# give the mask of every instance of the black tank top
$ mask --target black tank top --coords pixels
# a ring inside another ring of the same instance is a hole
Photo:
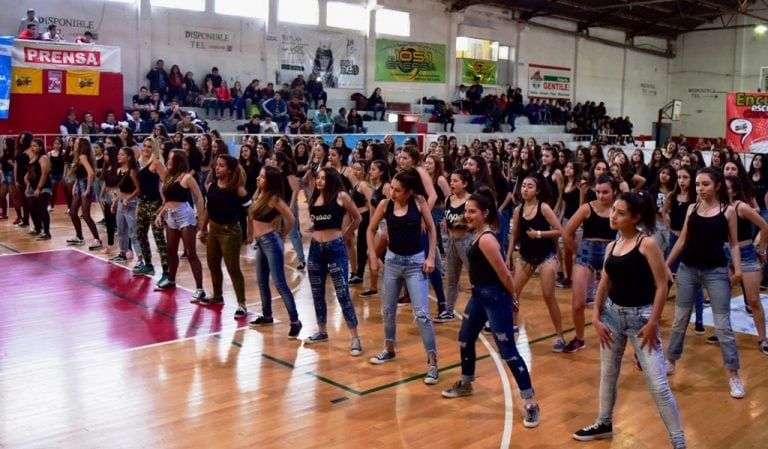
[[[247,203],[248,196],[242,198],[238,197],[236,190],[230,191],[226,191],[218,187],[217,182],[213,182],[208,188],[206,199],[206,207],[210,220],[218,224],[233,224],[238,223],[240,214],[243,207],[243,203]]]
[[[682,231],[685,221],[686,214],[689,207],[694,202],[679,202],[676,195],[672,195],[670,205],[669,215],[670,217],[670,230],[675,231]]]
[[[496,272],[479,247],[480,235],[476,240],[467,250],[468,270],[470,282],[471,286],[499,286],[504,287]],[[482,235],[492,233],[492,231],[487,231]]]
[[[28,181],[30,186],[36,189],[39,184],[42,173],[42,169],[39,158],[32,162],[28,165],[28,171],[29,177]],[[42,188],[45,189],[51,189],[51,179],[49,174],[44,181]]]
[[[616,231],[610,228],[610,221],[608,217],[603,217],[599,216],[592,206],[591,202],[587,204],[590,209],[590,214],[583,222],[583,239],[590,239],[614,240],[616,236]]]
[[[160,179],[159,175],[149,169],[149,164],[139,170],[137,174],[139,185],[139,199],[147,201],[158,201],[161,199],[159,183]]]
[[[554,207],[556,203],[559,196],[559,189],[557,183],[553,178],[553,169],[549,174],[549,175],[545,177],[545,181],[546,181],[550,189],[551,194],[551,198],[549,202],[550,207]]]
[[[177,179],[167,187],[164,191],[165,201],[186,202],[189,198],[189,190],[180,184],[180,179]]]
[[[421,223],[422,219],[421,215],[417,207],[415,199],[412,196],[408,201],[407,210],[406,214],[402,216],[395,216],[394,211],[395,201],[390,201],[387,205],[385,217],[389,239],[388,240],[388,249],[394,253],[401,256],[410,256],[424,251],[424,246],[417,243],[422,241]]]
[[[433,187],[436,193],[436,200],[435,205],[443,204],[446,198],[445,195],[442,190],[438,184],[439,183],[435,183],[434,182]]]
[[[449,196],[446,202],[444,213],[444,219],[448,229],[464,230],[468,230],[469,227],[464,218],[465,204],[467,203],[463,203],[457,207],[452,207],[450,201],[451,196]]]
[[[53,156],[53,154],[49,152],[49,158],[51,165],[51,174],[56,176],[63,175],[64,169],[64,159],[63,155],[60,151],[58,156]]]
[[[584,199],[588,202],[592,201],[597,200],[597,196],[596,192],[592,189],[591,188],[587,190],[585,197],[587,197]]]
[[[130,193],[134,192],[136,187],[130,175],[130,171],[123,172],[118,172],[119,180],[117,184],[121,193]]]
[[[81,179],[86,179],[87,177],[87,171],[83,165],[79,164],[78,165],[75,169],[75,172],[74,172],[76,179],[80,180]]]
[[[617,305],[625,307],[636,307],[645,306],[653,303],[655,294],[655,283],[652,271],[647,260],[639,251],[640,243],[644,237],[640,236],[633,249],[623,255],[618,256],[613,253],[616,244],[612,242],[609,254],[605,261],[604,268],[611,281],[608,293],[609,298]]]
[[[752,223],[750,220],[739,217],[738,214],[739,209],[743,207],[751,207],[743,202],[739,202],[736,206],[737,218],[737,239],[739,242],[747,240],[751,240],[754,233],[754,228]]]
[[[563,191],[564,213],[564,218],[571,218],[578,209],[580,205],[580,191],[578,188],[574,188],[571,192]]]
[[[382,183],[373,191],[370,202],[373,207],[374,208],[378,207],[378,205],[385,197],[384,192],[383,194],[384,183]]]
[[[681,257],[682,262],[691,267],[703,269],[722,267],[726,266],[727,262],[723,246],[728,240],[728,224],[725,214],[726,207],[721,206],[720,211],[717,215],[710,217],[703,217],[698,214],[698,204],[693,212],[689,215],[687,223],[687,239],[684,246]]]
[[[359,183],[354,186],[351,192],[351,197],[355,206],[359,208],[367,205],[367,199],[363,193],[359,191],[358,186],[360,185]]]
[[[533,239],[529,237],[526,231],[532,229],[543,231],[551,230],[551,226],[541,212],[541,202],[539,201],[536,208],[536,212],[533,218],[529,220],[524,217],[524,205],[518,206],[521,208],[519,216],[520,244],[519,252],[523,259],[530,261],[543,258],[556,251],[554,239],[545,238],[539,239]]]
[[[310,218],[313,222],[315,231],[336,229],[341,230],[343,218],[346,212],[344,208],[338,204],[338,198],[334,197],[328,203],[318,206],[312,204],[309,208],[309,212]]]

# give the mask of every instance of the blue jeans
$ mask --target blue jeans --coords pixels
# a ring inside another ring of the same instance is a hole
[[[306,262],[306,258],[304,252],[302,240],[300,232],[300,227],[298,207],[297,201],[294,205],[293,210],[295,220],[293,226],[289,232],[288,236],[291,242],[300,264],[304,264]]]
[[[326,278],[330,274],[343,315],[349,329],[355,329],[358,323],[353,303],[350,296],[348,283],[349,271],[349,261],[343,238],[339,238],[326,242],[319,242],[313,239],[310,244],[307,268],[309,277],[317,322],[321,325],[325,325],[327,321],[327,307],[325,295],[325,288]]]
[[[703,289],[699,288],[694,298],[695,314],[695,321],[701,323],[703,320]],[[680,237],[671,232],[669,232],[669,238],[667,247],[664,256],[666,259],[679,238]],[[670,264],[670,268],[673,273],[676,273],[680,264],[680,260],[679,258]]]
[[[730,316],[730,296],[731,290],[726,266],[708,269],[692,268],[681,262],[677,275],[677,293],[675,314],[670,333],[668,349],[668,357],[672,360],[677,360],[681,358],[685,336],[694,300],[695,292],[702,287],[706,288],[711,302],[714,323],[722,354],[725,370],[739,370],[739,358],[734,333],[731,327]]]
[[[509,242],[510,218],[509,212],[506,210],[499,210],[498,213],[499,227],[497,237],[499,241],[502,253],[502,254],[506,259],[506,252],[508,248]]]
[[[525,362],[518,352],[513,335],[513,310],[512,299],[509,293],[501,285],[488,285],[472,287],[472,293],[465,312],[466,317],[462,322],[458,338],[460,346],[462,376],[473,378],[475,372],[476,358],[475,343],[484,325],[488,321],[497,347],[501,356],[507,363],[514,377],[524,399],[532,398],[534,394],[528,370]]]
[[[437,355],[436,350],[435,335],[432,321],[429,313],[428,296],[428,275],[422,270],[425,257],[423,252],[408,256],[400,256],[387,249],[383,274],[381,302],[382,319],[384,328],[385,340],[395,343],[396,339],[396,319],[398,294],[403,283],[405,283],[410,297],[414,317],[419,328],[423,344],[427,353],[431,352]]]
[[[449,313],[454,311],[459,289],[459,281],[463,265],[468,267],[467,250],[471,244],[473,238],[472,234],[468,234],[460,239],[455,239],[449,236],[447,242],[445,268],[446,266],[446,309]]]
[[[438,308],[440,312],[445,310],[446,298],[443,287],[442,272],[442,260],[440,254],[436,247],[434,261],[435,259],[435,266],[433,271],[428,275],[429,281],[435,293],[436,298],[438,302]],[[429,248],[429,238],[427,234],[423,234],[422,240],[425,256],[428,252]]]
[[[262,305],[262,312],[265,317],[272,317],[272,306],[269,282],[270,272],[272,275],[274,284],[282,298],[291,322],[298,322],[298,314],[293,294],[287,284],[284,265],[284,245],[279,235],[275,230],[256,239],[256,260],[257,282],[261,297]]]
[[[134,198],[123,205],[123,201],[119,199],[116,209],[116,216],[119,239],[120,253],[124,253],[133,247],[133,252],[137,257],[142,254],[140,245],[137,236],[137,231],[136,210],[138,201]]]
[[[645,380],[668,432],[671,441],[674,447],[685,447],[685,437],[676,400],[669,386],[666,373],[666,368],[662,346],[641,348],[638,333],[647,323],[653,308],[653,304],[637,307],[621,307],[607,299],[602,315],[602,322],[610,329],[613,340],[611,344],[600,347],[601,373],[599,395],[599,407],[598,423],[609,423],[613,422],[613,412],[617,396],[618,380],[621,369],[621,364],[627,341],[629,340],[639,361]],[[658,326],[655,334],[661,342]]]

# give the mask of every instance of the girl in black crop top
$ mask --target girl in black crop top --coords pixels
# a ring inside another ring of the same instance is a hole
[[[127,252],[131,250],[138,256],[142,253],[137,236],[137,222],[136,213],[137,203],[136,199],[139,193],[139,188],[136,168],[137,164],[134,151],[129,147],[122,147],[117,153],[115,162],[118,166],[115,174],[118,179],[116,186],[118,193],[110,204],[111,211],[115,214],[116,224],[119,237],[119,250],[118,255],[112,258],[112,262],[123,262],[127,260]],[[110,160],[113,153],[110,153]]]
[[[461,362],[461,377],[452,387],[442,392],[443,397],[450,398],[471,394],[473,388],[471,383],[474,378],[476,359],[475,347],[477,339],[486,321],[488,321],[501,357],[507,364],[515,379],[525,403],[523,424],[527,427],[537,427],[539,419],[539,411],[529,373],[525,362],[519,354],[515,343],[513,318],[517,311],[518,302],[514,296],[515,286],[511,275],[505,264],[500,245],[491,227],[498,224],[498,215],[494,199],[489,195],[480,192],[472,195],[467,202],[465,215],[468,223],[475,230],[477,236],[468,248],[469,268],[469,279],[472,286],[472,294],[467,305],[459,334]]]
[[[592,322],[601,344],[600,356],[601,360],[600,392],[601,402],[600,416],[612,417],[618,387],[618,375],[627,340],[631,340],[636,351],[638,362],[667,429],[673,447],[685,447],[686,442],[676,401],[668,384],[663,349],[661,345],[659,324],[667,294],[667,277],[661,249],[653,238],[645,237],[639,227],[653,233],[655,225],[655,198],[635,193],[622,193],[614,203],[611,212],[611,226],[621,237],[608,245],[604,272],[601,278],[592,315]],[[609,431],[612,426],[612,421],[599,421],[578,431],[573,436],[578,439],[592,435],[598,430]],[[605,409],[604,404],[611,408]]]
[[[95,176],[95,163],[90,141],[84,138],[79,138],[76,143],[77,147],[74,165],[71,171],[76,176],[77,180],[73,190],[73,199],[69,212],[77,237],[66,242],[71,245],[82,245],[84,241],[80,212],[94,239],[93,243],[89,246],[90,250],[99,249],[103,246],[99,237],[98,229],[95,222],[91,216],[91,204],[98,199],[93,189],[93,183]]]
[[[715,316],[714,321],[724,361],[724,365],[730,376],[731,397],[744,397],[744,390],[738,375],[739,363],[738,352],[729,316],[730,310],[731,285],[740,281],[742,274],[741,258],[736,233],[737,215],[733,207],[728,205],[729,199],[722,173],[716,168],[706,167],[696,174],[696,188],[700,201],[690,208],[680,237],[666,259],[668,266],[681,255],[681,261],[676,278],[676,311],[670,334],[667,353],[671,370],[682,355],[685,336],[696,293],[702,286],[707,289]],[[733,271],[730,277],[723,248],[726,241],[729,246]]]
[[[357,160],[352,165],[352,171],[356,181],[351,192],[351,197],[353,202],[361,215],[362,219],[358,229],[355,241],[357,269],[349,280],[350,284],[359,284],[363,283],[364,274],[367,261],[367,253],[368,249],[365,232],[370,222],[370,208],[369,203],[372,197],[373,190],[367,181],[368,163],[364,160]]]
[[[151,249],[148,234],[150,227],[159,253],[163,275],[159,281],[167,281],[168,263],[168,249],[163,228],[156,223],[157,213],[162,204],[159,185],[161,180],[165,175],[165,167],[158,141],[151,136],[144,139],[138,160],[138,168],[137,177],[139,188],[139,200],[137,204],[137,236],[141,249],[141,256],[133,270],[134,274],[154,275],[155,271],[152,263],[153,253]]]
[[[40,235],[39,240],[46,240],[50,239],[50,216],[48,210],[49,198],[51,194],[51,177],[50,172],[51,164],[49,159],[45,152],[44,144],[42,140],[38,139],[33,139],[30,149],[32,155],[27,174],[27,193],[30,213],[34,227],[29,233],[31,235]]]
[[[548,182],[539,174],[531,174],[522,180],[520,193],[523,201],[513,212],[513,232],[507,252],[507,266],[511,266],[512,254],[517,243],[519,243],[519,256],[514,263],[514,274],[515,296],[519,298],[525,285],[537,269],[540,268],[540,280],[542,294],[558,337],[552,350],[562,349],[565,345],[563,334],[561,313],[555,297],[555,277],[557,270],[557,241],[563,231],[561,225],[549,203]]]
[[[471,187],[472,179],[471,175],[467,170],[459,169],[453,172],[450,177],[450,183],[451,195],[447,196],[444,217],[447,233],[445,264],[446,312],[449,318],[454,315],[459,289],[459,283],[463,266],[469,268],[466,252],[472,238],[471,230],[464,217],[466,202],[470,195],[467,189]]]
[[[371,162],[371,166],[368,173],[370,182],[373,188],[369,203],[369,214],[372,216],[378,206],[382,201],[390,196],[391,189],[390,180],[390,170],[389,165],[384,159],[376,159]],[[363,297],[369,297],[378,294],[378,284],[380,268],[379,259],[383,257],[387,244],[387,237],[384,231],[385,222],[382,222],[374,236],[374,246],[372,250],[377,261],[376,265],[369,265],[370,269],[370,288],[359,294]],[[358,232],[362,232],[366,242],[367,248],[367,231],[368,225],[364,228],[361,227]],[[366,259],[370,260],[367,255]]]
[[[316,180],[315,189],[309,200],[309,213],[313,223],[313,230],[308,259],[308,271],[318,327],[318,331],[304,341],[307,345],[326,341],[328,337],[326,325],[327,321],[327,308],[325,294],[326,278],[330,275],[346,323],[351,335],[350,355],[361,356],[362,349],[357,330],[358,321],[349,291],[349,258],[345,241],[350,240],[361,221],[361,216],[350,196],[344,189],[341,176],[337,170],[331,167],[325,167],[319,171]],[[351,217],[348,225],[343,225],[345,215]]]

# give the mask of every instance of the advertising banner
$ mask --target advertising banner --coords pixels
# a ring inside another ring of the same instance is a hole
[[[304,75],[305,81],[309,81],[311,76],[316,76],[323,84],[325,88],[364,88],[365,75],[364,77],[366,39],[364,35],[351,32],[347,33],[340,33],[325,31],[320,32],[306,29],[295,29],[283,27],[277,35],[279,66],[277,83],[290,83],[300,74]]]
[[[93,71],[78,71],[68,70],[66,73],[66,91],[67,95],[99,95],[100,73]]]
[[[442,44],[436,44],[389,40],[390,39],[376,39],[375,69],[375,81],[402,82],[417,82],[444,83],[446,75],[446,46]]]
[[[62,88],[63,82],[63,72],[59,71],[47,71],[47,93],[56,94],[61,94],[63,87]]]
[[[12,78],[11,69],[12,53],[11,48],[13,41],[13,37],[7,36],[0,36],[0,119],[7,119],[9,114],[11,82]]]
[[[540,65],[534,64],[529,64],[528,89],[528,97],[563,99],[571,99],[572,91],[572,73],[571,68]]]
[[[726,143],[737,152],[768,153],[768,93],[762,92],[728,92],[726,100]]]
[[[14,40],[12,50],[14,67],[24,67],[63,70],[74,69],[121,73],[121,61],[120,48],[88,44],[61,43],[27,40]]]
[[[43,69],[12,67],[12,77],[11,94],[42,94],[42,87]]]
[[[462,59],[462,82],[466,84],[472,84],[476,79],[480,79],[480,84],[489,85],[493,85],[497,84],[497,80],[498,62],[473,59]]]

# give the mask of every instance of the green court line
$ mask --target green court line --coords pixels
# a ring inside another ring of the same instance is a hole
[[[1,243],[0,242],[0,246],[1,246],[6,249],[16,254],[20,254],[20,251],[17,250],[5,244]]]

